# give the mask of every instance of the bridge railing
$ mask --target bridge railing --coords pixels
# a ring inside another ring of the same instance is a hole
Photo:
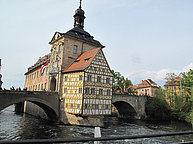
[[[173,136],[182,135],[193,134],[193,131],[185,131],[183,132],[175,132],[159,134],[144,135],[140,135],[124,136],[108,137],[104,137],[88,138],[81,138],[65,139],[42,139],[26,140],[16,140],[12,141],[8,140],[2,140],[1,139],[0,144],[8,144],[12,143],[17,144],[37,144],[42,143],[46,144],[51,143],[66,143],[79,142],[83,142],[100,141],[108,141],[121,140],[136,139],[147,138],[160,137]],[[179,144],[186,143],[186,144],[193,143],[193,141],[191,142],[179,142]]]

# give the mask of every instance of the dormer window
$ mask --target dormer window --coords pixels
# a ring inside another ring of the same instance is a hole
[[[86,58],[88,59],[84,59],[86,63],[90,58]]]
[[[75,64],[79,62],[81,60],[77,60],[76,59]]]
[[[73,52],[75,54],[77,54],[78,46],[76,45],[74,45]]]

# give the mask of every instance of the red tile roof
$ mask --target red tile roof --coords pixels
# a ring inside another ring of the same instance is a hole
[[[155,82],[150,79],[146,79],[148,80],[142,80],[140,84],[138,85],[133,86],[134,89],[137,89],[149,87],[154,87],[158,88],[161,86],[158,86]]]
[[[94,58],[97,53],[101,48],[95,48],[97,49],[93,49],[85,52],[80,55],[67,69],[63,71],[64,73],[67,72],[80,71],[85,69],[90,65]]]

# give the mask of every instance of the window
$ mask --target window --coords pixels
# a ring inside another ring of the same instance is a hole
[[[71,108],[73,108],[73,104],[71,104]]]
[[[59,67],[59,65],[60,61],[58,59],[57,67]]]
[[[96,109],[99,109],[99,107],[97,103],[95,106]]]
[[[78,104],[77,106],[78,110],[80,108],[80,104]]]
[[[81,60],[76,60],[75,63],[77,63]]]
[[[95,88],[91,88],[91,94],[95,94]]]
[[[97,69],[95,66],[94,68],[95,72]]]
[[[92,109],[95,109],[95,104],[92,104]]]
[[[38,90],[40,90],[40,83],[38,86]]]
[[[88,80],[86,81],[91,81],[92,76],[90,75],[88,75]]]
[[[66,108],[68,108],[68,104],[66,104]]]
[[[37,84],[35,89],[36,91],[37,89]]]
[[[64,93],[66,93],[67,88],[64,88]]]
[[[110,90],[107,90],[107,94],[109,97],[110,94]]]
[[[59,50],[58,50],[60,53],[61,49],[61,45],[59,45]]]
[[[65,81],[67,81],[67,76],[65,76]]]
[[[97,78],[97,82],[101,82],[101,77],[99,75]]]
[[[46,89],[46,82],[45,84],[45,91]]]
[[[41,90],[43,90],[43,83],[41,86]]]
[[[79,93],[82,93],[82,88],[79,88]]]
[[[84,59],[86,63],[90,58],[86,58],[88,59]]]
[[[37,72],[37,78],[38,76],[38,70]]]
[[[109,105],[105,105],[105,109],[109,109]]]
[[[86,105],[85,103],[85,109],[89,108],[88,107],[87,103]]]
[[[82,75],[79,75],[79,81],[82,81]]]
[[[76,45],[74,45],[73,52],[75,54],[77,54],[78,46]]]
[[[86,88],[85,90],[85,94],[89,94],[89,88]]]
[[[110,78],[107,78],[106,81],[107,84],[111,83],[110,82]]]
[[[99,95],[103,95],[103,89],[99,89]]]

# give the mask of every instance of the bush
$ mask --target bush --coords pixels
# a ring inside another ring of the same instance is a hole
[[[170,118],[170,112],[171,114],[170,108],[167,102],[163,99],[155,97],[151,98],[148,98],[148,101],[146,102],[145,109],[147,115],[149,119],[160,120],[169,120]]]

